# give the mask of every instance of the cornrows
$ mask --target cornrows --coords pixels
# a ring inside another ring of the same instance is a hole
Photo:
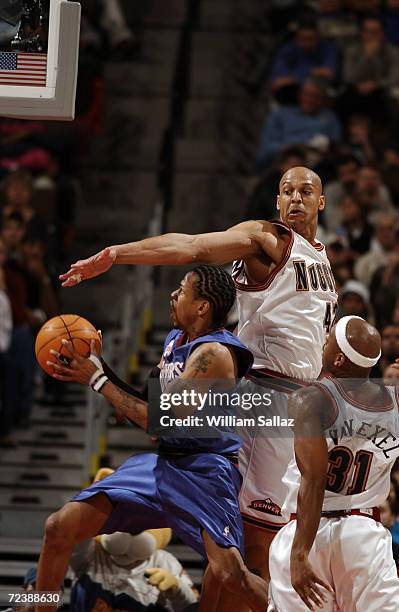
[[[236,296],[235,286],[231,277],[221,266],[203,264],[198,266],[191,271],[198,276],[198,281],[194,282],[194,287],[198,296],[210,302],[212,306],[213,322],[216,326],[221,326],[225,324],[229,312],[234,304]]]

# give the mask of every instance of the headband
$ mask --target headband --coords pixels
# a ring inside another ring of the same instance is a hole
[[[345,316],[338,321],[335,328],[335,335],[338,346],[346,357],[353,363],[364,368],[369,368],[374,366],[380,358],[381,354],[381,349],[378,355],[374,358],[367,357],[361,354],[351,346],[346,336],[346,329],[349,322],[354,319],[365,320],[357,316]]]

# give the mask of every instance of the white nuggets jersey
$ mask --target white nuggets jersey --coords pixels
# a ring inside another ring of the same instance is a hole
[[[326,377],[317,384],[326,396],[326,405],[332,406],[330,424],[326,424],[325,432],[328,446],[329,458],[326,487],[322,511],[328,511],[370,508],[380,505],[385,501],[389,493],[391,468],[399,454],[399,396],[397,387],[387,387],[387,403],[375,410],[348,397],[338,379]],[[300,473],[295,461],[291,461],[283,480],[289,488],[284,507],[288,513],[296,513],[297,497],[300,481]]]
[[[239,315],[238,338],[254,353],[254,369],[266,368],[284,375],[304,380],[318,378],[322,364],[322,350],[326,335],[334,320],[337,301],[337,294],[333,276],[324,246],[318,242],[314,247],[304,238],[279,221],[271,222],[290,234],[290,240],[283,260],[271,273],[263,284],[255,285],[247,278],[243,261],[234,262],[232,275],[236,285]]]

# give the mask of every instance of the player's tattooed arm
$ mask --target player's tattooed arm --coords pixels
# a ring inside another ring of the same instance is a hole
[[[323,427],[323,408],[325,411],[325,399],[320,390],[315,387],[306,387],[291,396],[289,404],[290,416],[294,418],[294,443],[296,460],[301,477],[297,503],[297,518],[296,529],[291,552],[291,577],[292,585],[306,605],[311,609],[322,605],[326,600],[322,587],[331,592],[330,586],[318,577],[311,565],[308,557],[316,536],[320,521],[326,483],[328,460],[328,449]]]
[[[192,364],[192,368],[194,377],[203,374],[207,373],[212,363],[212,361],[215,357],[215,352],[212,348],[208,348],[208,349],[204,351],[197,356],[195,356]]]
[[[212,389],[221,392],[226,392],[234,387],[237,374],[236,367],[236,360],[233,350],[219,343],[205,343],[197,347],[189,357],[184,371],[181,376],[168,385],[167,392],[171,394],[175,393],[183,397],[189,397],[190,401],[178,406],[173,407],[174,414],[179,417],[184,417],[204,407],[202,398]]]
[[[62,356],[56,351],[51,351],[57,361],[46,363],[53,368],[53,376],[59,380],[63,381],[76,382],[89,386],[92,377],[96,370],[97,366],[89,359],[82,356],[74,350],[73,346],[70,342],[63,341],[66,354],[69,358],[68,363],[62,362]],[[115,409],[117,415],[121,420],[126,419],[132,421],[144,429],[147,429],[147,403],[139,398],[127,392],[115,384],[109,379],[104,385],[100,391],[103,396],[112,404]],[[94,353],[94,342],[92,342],[91,349]]]
[[[115,409],[116,414],[118,418],[130,420],[145,430],[147,430],[148,410],[148,403],[130,394],[118,387],[112,382],[108,381],[101,390],[101,394],[110,402]]]

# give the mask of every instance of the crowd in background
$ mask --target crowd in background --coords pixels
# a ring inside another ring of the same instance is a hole
[[[0,392],[1,421],[0,430],[0,446],[12,447],[16,444],[11,434],[14,427],[28,427],[34,388],[38,372],[34,354],[34,337],[41,325],[59,312],[59,301],[57,276],[70,256],[70,251],[75,238],[75,213],[77,200],[83,196],[80,184],[80,172],[81,162],[95,136],[102,131],[103,85],[104,61],[129,60],[135,55],[138,46],[137,35],[127,26],[119,0],[83,0],[78,85],[75,122],[71,123],[20,120],[0,118]],[[46,378],[47,393],[57,395],[59,387]]]

